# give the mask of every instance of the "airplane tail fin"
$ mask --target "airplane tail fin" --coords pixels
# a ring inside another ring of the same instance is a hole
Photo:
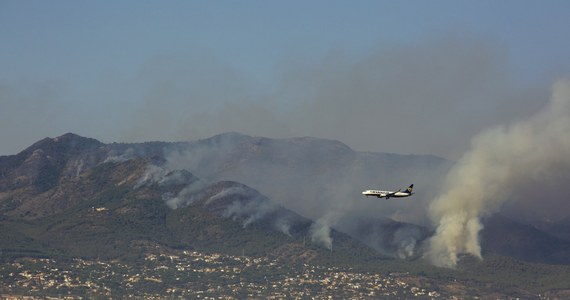
[[[414,184],[412,184],[407,188],[406,192],[411,193],[412,193],[413,188]]]

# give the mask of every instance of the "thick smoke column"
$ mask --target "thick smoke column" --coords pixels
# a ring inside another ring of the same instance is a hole
[[[472,140],[472,149],[461,158],[447,176],[440,196],[433,201],[430,207],[430,215],[437,228],[436,233],[429,242],[429,251],[426,256],[437,266],[450,267],[456,266],[458,253],[468,253],[481,258],[481,248],[478,238],[479,232],[482,228],[480,218],[500,210],[502,205],[509,200],[516,201],[516,197],[511,197],[515,189],[535,180],[546,180],[556,170],[570,167],[570,81],[560,81],[554,85],[552,98],[548,106],[527,120],[507,126],[503,126],[484,131]]]

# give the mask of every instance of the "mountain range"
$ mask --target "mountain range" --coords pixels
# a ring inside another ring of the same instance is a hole
[[[68,134],[55,138],[45,138],[16,155],[0,157],[0,236],[0,248],[5,256],[51,256],[115,258],[141,254],[151,248],[166,247],[258,255],[272,255],[305,261],[314,259],[323,253],[330,254],[333,239],[337,248],[366,253],[367,257],[380,256],[366,246],[342,233],[308,219],[277,204],[251,187],[235,181],[204,181],[185,169],[169,169],[161,148],[182,145],[163,143],[146,143],[133,145],[117,144],[108,145],[72,134]],[[340,255],[350,251],[334,251]]]
[[[399,258],[414,260],[421,258],[422,243],[433,233],[425,210],[452,162],[433,156],[358,152],[337,141],[309,138],[273,139],[228,133],[192,142],[104,143],[70,133],[54,138],[45,138],[17,154],[0,157],[0,248],[5,256],[46,256],[128,258],[153,249],[171,248],[273,256],[295,261],[365,261]],[[570,264],[570,241],[563,223],[539,227],[512,221],[501,214],[484,219],[485,226],[481,236],[484,255],[503,255],[526,261],[554,264]],[[414,183],[420,192],[405,201],[389,201],[363,198],[359,191],[380,184],[389,189]]]

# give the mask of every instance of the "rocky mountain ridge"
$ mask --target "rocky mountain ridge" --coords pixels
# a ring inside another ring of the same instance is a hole
[[[319,228],[311,221],[278,205],[248,186],[232,181],[205,182],[185,170],[171,170],[164,168],[165,160],[158,156],[123,158],[113,155],[114,147],[68,134],[58,138],[42,140],[16,156],[0,157],[2,168],[2,187],[0,191],[1,235],[0,247],[5,255],[64,255],[84,257],[119,257],[133,255],[138,252],[133,250],[150,246],[237,252],[265,255],[274,251],[279,255],[301,257],[311,260],[330,247],[327,243],[312,237],[311,232]],[[330,228],[327,237],[334,238],[339,246],[371,253],[365,246]],[[44,184],[45,177],[51,178],[49,184]],[[300,246],[301,240],[308,247]]]
[[[193,247],[201,243],[210,247],[217,241],[222,245],[228,237],[216,222],[229,222],[234,236],[239,236],[237,230],[254,228],[262,233],[261,239],[278,234],[280,243],[288,239],[283,249],[300,249],[298,245],[310,243],[321,249],[342,248],[354,243],[349,236],[383,255],[412,259],[420,258],[422,243],[432,234],[429,228],[415,224],[394,221],[392,217],[422,203],[422,198],[403,203],[354,198],[360,180],[381,181],[391,176],[401,178],[427,173],[436,181],[438,172],[444,172],[450,163],[437,157],[356,152],[340,142],[312,138],[272,139],[228,133],[203,140],[177,143],[155,142],[128,144],[119,143],[109,144],[71,134],[41,140],[16,155],[0,157],[0,212],[4,238],[3,249],[10,249],[17,245],[30,244],[32,250],[83,253],[60,245],[72,245],[65,240],[72,240],[88,249],[90,241],[84,232],[105,240],[103,250],[86,251],[91,255],[98,253],[116,254],[129,248],[122,241],[153,243],[178,247]],[[489,218],[481,235],[484,252],[511,256],[524,260],[547,263],[570,263],[567,259],[570,248],[567,242],[538,229],[532,230],[503,217]],[[209,226],[206,230],[187,220],[189,213]],[[394,212],[390,215],[377,215],[378,210]],[[217,238],[209,242],[205,231]],[[198,236],[184,237],[186,232],[193,232]],[[505,241],[496,235],[511,237]],[[425,187],[422,194],[430,194]],[[558,229],[559,237],[565,233]],[[210,221],[201,220],[207,215]]]

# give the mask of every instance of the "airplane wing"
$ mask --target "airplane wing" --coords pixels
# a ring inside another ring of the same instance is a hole
[[[398,190],[394,192],[389,193],[385,196],[388,197],[386,198],[394,196],[395,194],[401,191],[401,189]]]
[[[391,192],[383,196],[386,197],[386,200],[390,199],[390,197],[392,197],[396,195],[396,193],[400,192],[403,189],[400,189],[394,192]]]

